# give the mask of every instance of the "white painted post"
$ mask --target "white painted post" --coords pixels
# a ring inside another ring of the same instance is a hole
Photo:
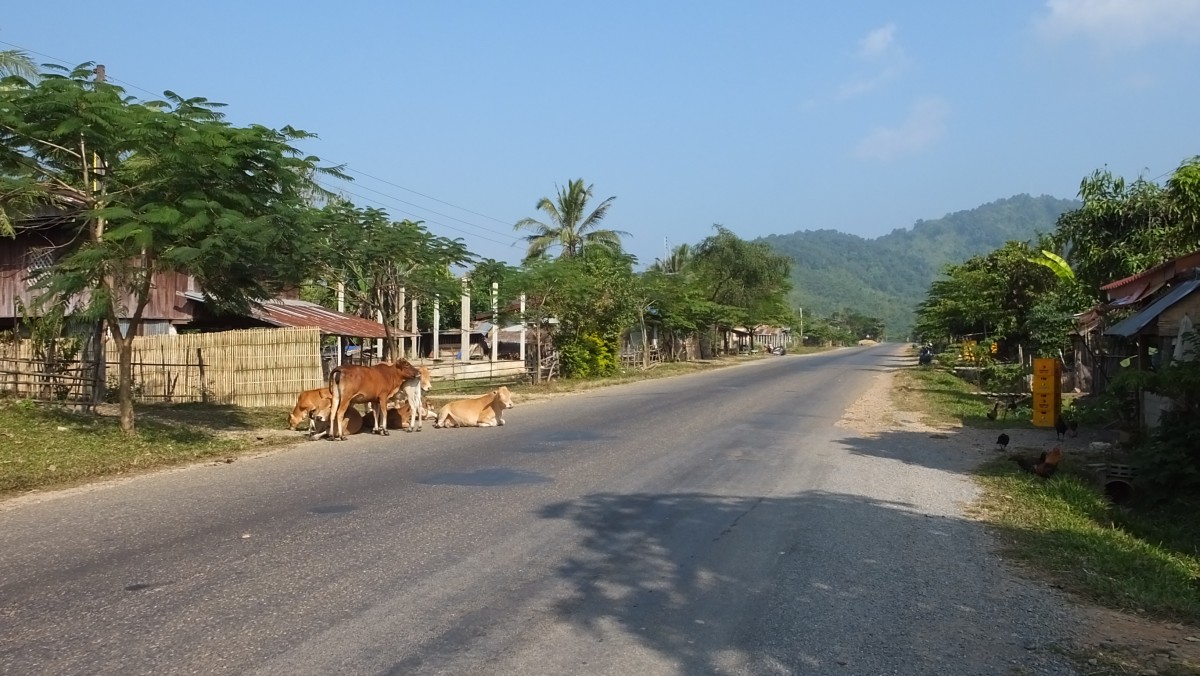
[[[519,354],[521,363],[524,364],[526,360],[526,319],[525,315],[526,307],[526,296],[523,292],[520,296],[520,320],[521,326],[520,333]]]
[[[462,279],[461,313],[460,334],[460,360],[463,362],[469,362],[470,341],[470,305],[469,278],[465,276]]]
[[[498,339],[499,335],[498,316],[498,282],[493,282],[491,292],[492,324],[489,343],[490,347],[490,362],[496,362],[498,353]]]
[[[337,311],[343,313],[345,312],[345,286],[344,281],[338,280],[336,287]],[[335,368],[341,365],[344,353],[344,344],[343,337],[339,335],[337,338],[337,352],[332,366]]]
[[[381,338],[376,340],[376,357],[381,361],[383,357],[383,351],[384,339]],[[382,310],[377,310],[376,316],[378,323],[382,324],[385,322]]]
[[[440,297],[435,296],[433,303],[432,334],[432,349],[431,351],[432,359],[436,360],[440,359]]]
[[[396,327],[398,334],[403,332],[406,322],[406,288],[401,286],[397,297],[398,319]],[[403,358],[408,356],[407,343],[407,339],[401,336],[397,336],[396,341],[396,345],[397,351],[393,358]]]
[[[411,311],[410,318],[411,328],[410,330],[413,335],[412,342],[412,350],[411,354],[414,361],[420,357],[420,335],[418,329],[418,300],[414,297],[411,301]]]

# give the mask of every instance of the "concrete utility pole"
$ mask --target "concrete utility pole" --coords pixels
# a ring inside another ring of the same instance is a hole
[[[462,279],[461,313],[460,336],[460,360],[464,362],[469,362],[470,340],[470,303],[469,278],[465,276]]]
[[[398,321],[395,328],[398,329],[398,334],[403,333],[406,322],[406,287],[400,287],[397,299],[398,317]],[[398,358],[408,358],[408,342],[406,338],[399,336],[396,340],[398,350],[392,355],[393,359]]]
[[[436,361],[440,359],[440,296],[435,296],[433,303],[432,334],[432,341],[431,358]]]
[[[410,324],[411,328],[410,330],[413,335],[412,342],[412,359],[417,360],[420,354],[420,335],[418,329],[418,301],[415,297],[410,301],[411,305]]]
[[[521,327],[520,332],[520,338],[519,355],[521,363],[524,364],[526,360],[526,338],[527,334],[526,317],[526,296],[523,292],[520,296],[520,305],[519,307]]]
[[[345,281],[339,280],[336,285],[336,293],[337,309],[339,313],[345,313]],[[337,353],[333,365],[334,369],[342,364],[344,357],[344,342],[343,337],[339,335],[337,338]]]
[[[495,362],[497,358],[498,350],[499,327],[498,322],[499,317],[498,312],[498,282],[492,282],[491,296],[492,324],[490,334],[490,361]]]

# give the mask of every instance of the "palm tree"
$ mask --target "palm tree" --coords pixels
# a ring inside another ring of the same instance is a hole
[[[30,57],[20,50],[0,50],[0,77],[19,76],[30,80],[37,76],[38,71],[36,66]]]
[[[592,197],[593,189],[591,185],[584,187],[583,179],[569,181],[566,188],[559,188],[557,201],[544,197],[536,204],[536,209],[548,214],[550,225],[531,218],[522,219],[514,225],[514,230],[530,230],[534,232],[524,238],[528,245],[525,261],[541,257],[551,246],[561,246],[560,258],[571,258],[582,254],[586,247],[603,246],[619,252],[621,236],[630,236],[627,232],[597,228],[616,197],[610,197],[601,202],[590,214],[584,216],[588,200]]]
[[[691,247],[686,243],[679,245],[672,250],[667,258],[663,259],[656,259],[649,269],[653,271],[661,272],[667,274],[679,274],[689,267],[692,257]]]

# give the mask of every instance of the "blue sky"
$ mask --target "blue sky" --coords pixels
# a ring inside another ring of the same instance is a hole
[[[1122,176],[1159,178],[1200,150],[1200,92],[1195,86],[1200,57],[1200,3],[1195,0],[1008,0],[996,2],[861,0],[857,2],[352,2],[120,1],[104,3],[17,3],[0,17],[0,50],[20,46],[40,60],[104,62],[110,76],[141,98],[165,89],[227,103],[233,121],[304,128],[321,136],[304,149],[356,172],[356,182],[343,186],[359,204],[386,207],[395,217],[422,220],[437,234],[461,238],[478,254],[517,263],[522,251],[510,226],[575,177],[594,185],[596,200],[617,196],[605,225],[634,234],[625,247],[647,265],[669,244],[696,243],[720,223],[746,238],[825,227],[870,237],[1021,192],[1074,198],[1082,177],[1103,166]]]

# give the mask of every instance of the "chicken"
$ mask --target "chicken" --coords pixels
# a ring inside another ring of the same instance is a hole
[[[1073,437],[1077,437],[1078,433],[1078,420],[1068,420],[1067,423],[1069,434],[1069,436]]]
[[[997,419],[998,413],[1000,407],[1000,403],[996,402],[992,410],[986,414],[988,419],[993,421]]]
[[[1048,478],[1055,473],[1062,457],[1062,452],[1060,447],[1055,447],[1048,453],[1042,452],[1036,460],[1032,461],[1028,458],[1020,456],[1013,456],[1009,458],[1016,462],[1020,468],[1043,478]]]
[[[1005,433],[1001,433],[998,437],[996,442],[997,446],[997,450],[1006,450],[1007,446],[1010,441],[1009,435]]]
[[[1060,415],[1055,419],[1056,440],[1063,440],[1068,430],[1068,426],[1064,418]]]

